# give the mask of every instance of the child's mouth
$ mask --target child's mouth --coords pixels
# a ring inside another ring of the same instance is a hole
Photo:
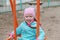
[[[31,22],[31,20],[26,20],[29,22]]]

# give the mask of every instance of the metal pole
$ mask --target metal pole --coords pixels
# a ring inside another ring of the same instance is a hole
[[[50,0],[48,0],[48,8],[50,5]]]
[[[22,5],[22,0],[20,0],[20,7],[21,11],[23,6]]]

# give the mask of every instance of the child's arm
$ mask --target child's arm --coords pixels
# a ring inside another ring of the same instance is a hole
[[[22,26],[23,25],[19,25],[16,29],[16,34],[19,35],[21,34]],[[14,37],[14,31],[12,31],[9,35],[9,36],[12,40]]]
[[[45,34],[42,28],[40,26],[40,34],[38,38],[40,40],[44,40],[45,36]]]
[[[16,34],[19,35],[21,34],[22,28],[22,24],[20,25],[16,28]]]

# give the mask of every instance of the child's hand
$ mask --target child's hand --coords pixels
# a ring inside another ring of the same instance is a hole
[[[14,34],[10,33],[9,36],[11,38],[15,37],[14,36]]]
[[[9,38],[12,39],[14,38],[14,32],[13,32],[9,34]]]
[[[39,38],[35,39],[38,40],[39,40]]]
[[[10,35],[9,38],[6,40],[13,40],[13,39]]]

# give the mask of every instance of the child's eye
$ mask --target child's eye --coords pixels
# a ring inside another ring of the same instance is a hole
[[[30,17],[32,17],[31,15]]]
[[[26,18],[28,17],[27,15]]]

